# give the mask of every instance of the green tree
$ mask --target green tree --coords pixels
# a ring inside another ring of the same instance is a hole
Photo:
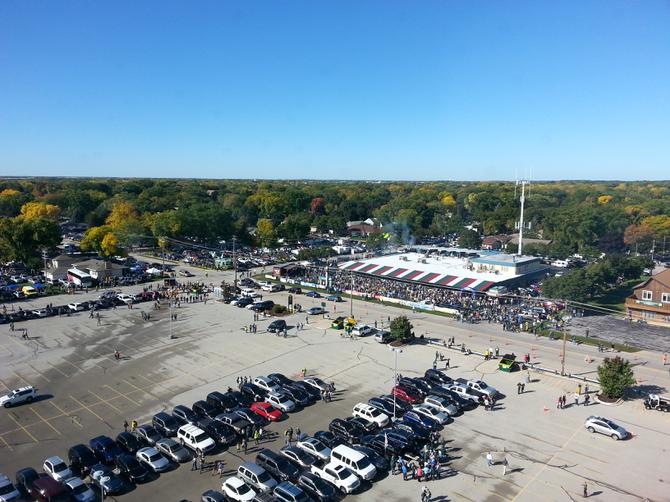
[[[308,236],[310,229],[310,225],[309,216],[305,212],[288,216],[277,229],[277,233],[282,237],[286,239],[290,242],[300,241]]]
[[[413,327],[409,320],[406,316],[401,316],[394,318],[391,322],[390,326],[391,338],[394,340],[406,343],[412,340],[415,336],[413,331]]]
[[[273,247],[276,242],[276,235],[273,224],[271,220],[266,218],[262,218],[258,220],[256,227],[256,238],[261,247]]]
[[[52,218],[40,217],[28,219],[21,217],[14,218],[0,218],[0,256],[5,261],[16,260],[21,261],[30,266],[37,266],[41,263],[39,251],[44,248],[54,248],[61,240],[61,233],[59,225]]]
[[[598,366],[598,375],[602,393],[609,398],[618,398],[622,397],[626,389],[636,383],[633,370],[629,361],[617,356],[613,358],[605,358],[600,366]]]
[[[480,249],[482,241],[481,237],[476,231],[468,229],[463,229],[460,233],[459,237],[458,242],[459,247],[470,249]]]

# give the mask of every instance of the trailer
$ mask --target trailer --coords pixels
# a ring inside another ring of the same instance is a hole
[[[660,411],[670,412],[670,398],[654,394],[650,394],[644,401],[644,405],[646,409],[652,409]]]

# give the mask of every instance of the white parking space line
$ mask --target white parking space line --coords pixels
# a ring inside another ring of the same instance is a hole
[[[48,361],[47,361],[50,366],[55,370],[62,375],[67,378],[70,378],[71,376],[60,369],[55,365],[52,363]]]
[[[14,450],[10,444],[4,439],[3,435],[0,435],[0,440],[4,446],[8,448],[10,451],[14,451]]]
[[[26,364],[38,374],[37,375],[41,377],[47,381],[47,382],[51,382],[51,379],[48,377],[42,372],[36,368],[32,365],[28,363]]]

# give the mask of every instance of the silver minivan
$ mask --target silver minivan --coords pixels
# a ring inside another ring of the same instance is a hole
[[[265,469],[253,462],[243,462],[238,468],[237,476],[245,482],[260,491],[265,492],[271,491],[278,483]]]

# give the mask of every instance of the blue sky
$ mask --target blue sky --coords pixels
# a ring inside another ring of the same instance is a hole
[[[0,5],[0,175],[196,177],[217,178],[430,179],[508,179],[532,173],[533,179],[670,179],[670,3],[663,1],[401,1],[397,0],[267,1],[118,1],[113,2],[4,0]]]

